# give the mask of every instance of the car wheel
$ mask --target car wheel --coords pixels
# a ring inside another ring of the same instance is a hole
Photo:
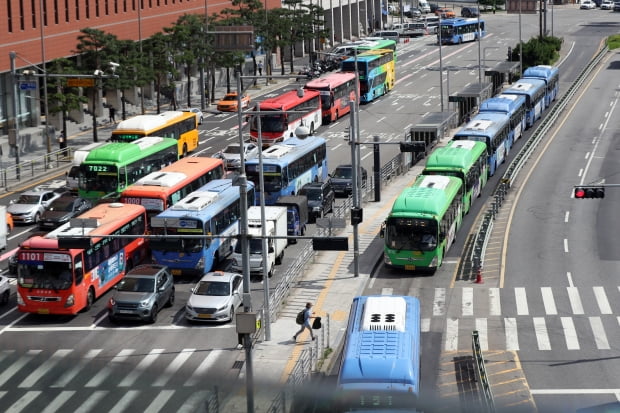
[[[167,301],[166,305],[167,307],[171,307],[174,305],[175,297],[175,289],[173,288],[171,292],[168,300]]]
[[[188,151],[187,146],[187,144],[184,144],[183,147],[182,152],[182,156],[184,159],[187,155]]]
[[[40,213],[36,213],[34,217],[34,219],[33,223],[38,224],[40,220]]]
[[[234,317],[235,311],[234,306],[231,306],[229,313],[229,320],[231,323],[234,319]]]
[[[10,291],[8,290],[6,290],[2,295],[0,298],[0,304],[2,305],[6,305],[9,301],[10,295]]]
[[[118,323],[118,319],[114,316],[110,314],[109,314],[108,318],[111,323],[116,324]]]
[[[151,311],[150,316],[148,321],[153,324],[154,323],[157,321],[158,313],[158,308],[156,304],[152,307]]]

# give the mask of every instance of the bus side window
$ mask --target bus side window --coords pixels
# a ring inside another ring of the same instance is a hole
[[[82,262],[81,255],[77,255],[75,259],[75,264],[74,268],[75,276],[75,283],[76,285],[80,285],[82,283],[83,279],[83,267]]]

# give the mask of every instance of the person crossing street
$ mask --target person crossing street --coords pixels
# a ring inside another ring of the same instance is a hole
[[[310,319],[315,318],[311,313],[312,303],[307,302],[304,310],[303,311],[303,322],[299,331],[297,331],[293,337],[293,340],[296,341],[298,335],[302,333],[306,328],[310,332],[311,338],[314,342],[315,339],[310,322]]]

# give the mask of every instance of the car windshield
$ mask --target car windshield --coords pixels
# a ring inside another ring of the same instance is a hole
[[[40,196],[34,195],[21,195],[16,202],[18,204],[38,204],[39,202]]]
[[[194,290],[194,294],[198,295],[209,296],[226,296],[230,295],[230,286],[228,282],[204,281],[200,281]]]
[[[125,277],[119,282],[118,287],[118,291],[131,292],[154,292],[155,280],[151,278]]]
[[[226,101],[235,101],[237,100],[237,96],[235,95],[225,95],[223,99],[221,100]]]
[[[322,192],[321,188],[308,188],[304,189],[303,194],[307,196],[308,200],[320,200],[322,195]]]
[[[69,212],[73,211],[73,206],[74,200],[72,199],[60,199],[58,200],[53,202],[50,206],[49,210],[52,211],[64,211]]]
[[[334,172],[332,176],[336,178],[345,179],[351,179],[352,175],[352,168],[337,168]]]
[[[224,153],[231,154],[240,154],[240,147],[237,145],[231,145],[227,147],[226,147],[224,151]]]

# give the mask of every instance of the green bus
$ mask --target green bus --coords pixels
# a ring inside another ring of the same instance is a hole
[[[91,151],[80,166],[78,190],[79,196],[96,202],[103,198],[112,200],[122,192],[126,187],[132,184],[142,177],[160,169],[177,161],[179,156],[177,140],[172,138],[152,137],[144,137],[131,142],[110,142]]]
[[[468,214],[475,199],[481,195],[481,192],[487,182],[488,174],[488,166],[486,144],[482,142],[465,140],[458,140],[452,141],[446,146],[435,149],[428,159],[425,168],[422,173],[424,175],[432,175],[453,176],[461,179],[464,188],[463,195],[463,213]]]
[[[412,186],[404,189],[395,201],[391,211],[381,228],[381,236],[384,240],[384,264],[389,267],[411,271],[422,271],[429,270],[433,272],[441,265],[449,248],[454,241],[457,230],[461,227],[463,212],[463,187],[460,179],[455,177],[435,175],[420,175]]]

